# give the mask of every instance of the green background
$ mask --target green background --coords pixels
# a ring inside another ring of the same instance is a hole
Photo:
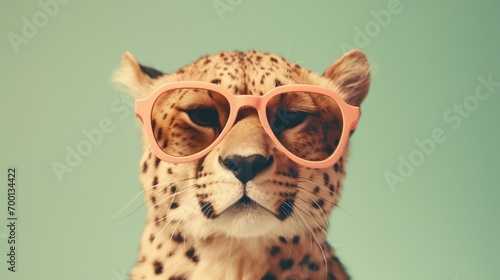
[[[362,109],[362,120],[353,138],[341,208],[334,211],[330,232],[341,258],[355,279],[422,279],[433,280],[498,279],[500,221],[499,147],[500,87],[493,87],[495,91],[465,118],[456,130],[442,115],[465,100],[471,101],[480,76],[500,81],[499,1],[401,1],[400,13],[391,15],[390,21],[382,26],[376,22],[372,13],[387,9],[388,1],[219,1],[235,7],[219,16],[212,1],[74,1],[64,5],[18,49],[8,40],[10,31],[22,36],[23,16],[30,20],[43,10],[37,1],[3,1],[0,5],[1,64],[0,69],[1,154],[0,189],[0,279],[125,279],[136,258],[146,207],[140,207],[142,197],[124,212],[133,214],[121,220],[109,222],[110,218],[139,192],[138,165],[141,149],[139,126],[130,108],[131,104],[110,82],[111,72],[118,67],[123,51],[131,51],[142,63],[167,71],[173,71],[203,55],[225,50],[261,50],[277,53],[320,74],[343,53],[341,43],[361,48],[368,56],[372,69],[372,86]],[[17,167],[18,265],[16,274],[6,271],[6,194],[8,165]],[[435,128],[443,129],[447,137],[413,172],[391,190],[384,175],[387,171],[397,174],[401,156],[406,159],[418,148],[414,141],[430,137]],[[103,119],[109,119],[113,127],[81,162],[59,181],[52,167],[53,162],[65,163],[68,148],[75,149],[85,138],[83,131],[97,129]],[[356,43],[357,30],[369,26],[370,42]]]

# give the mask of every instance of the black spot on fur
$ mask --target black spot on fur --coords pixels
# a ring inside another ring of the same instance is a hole
[[[139,64],[140,68],[140,69],[143,73],[147,75],[151,78],[155,79],[159,77],[163,76],[164,73],[158,70],[151,67],[146,66]]]
[[[158,185],[158,178],[156,175],[153,180],[152,185],[154,186]]]
[[[337,279],[331,272],[327,272],[329,273],[327,274],[328,280],[337,280]]]
[[[294,236],[292,240],[293,244],[298,244],[300,241],[300,236]]]
[[[161,274],[163,271],[163,264],[160,262],[159,261],[155,261],[153,264],[154,273],[157,275]]]
[[[145,173],[147,172],[148,166],[147,162],[145,161],[144,160],[142,172]]]
[[[174,275],[170,277],[169,276],[169,280],[186,280],[188,279],[183,276],[175,275]]]
[[[277,279],[274,275],[269,272],[268,272],[260,279],[263,280],[275,280]]]
[[[277,79],[275,79],[275,87],[278,87],[282,85],[281,81]]]
[[[179,243],[183,243],[185,239],[184,238],[181,233],[179,233],[175,234],[172,238],[175,242]]]
[[[329,176],[326,172],[323,177],[324,181],[324,185],[328,185],[329,183]]]
[[[196,263],[199,262],[199,258],[198,257],[195,253],[195,249],[193,248],[192,248],[185,252],[186,257],[187,257],[192,261]]]
[[[293,212],[294,199],[287,199],[281,204],[278,210],[279,215],[276,215],[277,218],[282,221],[289,217]]]
[[[270,251],[271,256],[276,256],[281,250],[279,246],[273,246]]]
[[[289,169],[289,176],[293,178],[297,178],[298,174],[298,171],[296,169],[290,168]]]
[[[161,158],[156,158],[155,161],[155,167],[159,167],[158,166],[161,160],[159,159]]]
[[[318,263],[317,263],[313,261],[313,262],[310,263],[308,267],[309,270],[313,271],[317,271],[319,270],[319,266]]]
[[[301,266],[309,263],[310,259],[310,255],[306,254],[300,262],[299,265]]]
[[[171,209],[175,209],[179,207],[179,204],[175,202],[174,201],[171,205],[170,209],[171,207]]]
[[[276,59],[273,57],[272,57],[269,59],[273,62],[277,63],[278,62],[277,59]]]
[[[293,259],[289,259],[291,258],[287,259],[284,259],[280,260],[279,265],[282,270],[285,270],[290,269],[293,265]]]
[[[221,80],[219,79],[215,79],[211,80],[211,83],[216,84],[220,84],[221,82]]]
[[[287,241],[285,237],[281,236],[279,236],[279,241],[284,244],[287,244]]]
[[[212,219],[216,218],[216,217],[212,204],[209,202],[200,202],[201,210],[202,212],[207,218]]]
[[[324,204],[324,201],[321,199],[320,199],[317,201],[312,203],[312,206],[317,209],[321,208]]]

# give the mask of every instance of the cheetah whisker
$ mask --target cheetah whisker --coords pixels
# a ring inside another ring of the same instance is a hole
[[[152,198],[149,199],[145,201],[138,207],[130,213],[124,217],[121,218],[115,221],[119,221],[124,219],[128,217],[139,210],[142,207],[148,202],[152,200]],[[155,197],[158,194],[164,190],[161,190],[157,192],[151,197]],[[146,211],[146,212],[150,210],[151,208]],[[171,183],[172,185],[176,183]]]
[[[182,221],[183,220],[179,220],[174,228],[170,237],[168,248],[171,248],[172,240],[173,236],[175,233],[177,229],[177,228]]]
[[[169,218],[167,214],[166,216],[162,218],[155,221],[154,223],[156,224],[164,220],[167,220]]]
[[[192,55],[187,52],[183,50],[182,51],[178,51],[184,54],[190,58],[193,62],[194,63],[198,62],[197,61]]]
[[[325,201],[331,204],[336,207],[337,207],[336,203],[332,201],[331,201],[327,198],[322,195],[318,194],[320,193],[315,193],[312,191],[299,185],[297,185],[297,188],[301,190],[306,191],[319,197]],[[310,195],[309,197],[311,198]],[[306,194],[305,192],[304,194]]]
[[[155,221],[154,224],[156,224],[160,222],[169,219],[167,218],[171,218],[171,216],[167,214],[168,215],[166,215],[162,218]]]
[[[178,181],[170,182],[166,182],[159,184],[154,185],[148,188],[146,188],[140,192],[130,201],[120,210],[109,219],[108,222],[112,221],[115,218],[125,210],[141,195],[145,192],[149,190],[154,189],[159,186],[164,186],[170,184],[174,184],[185,181],[197,179],[195,178],[186,178],[188,179],[183,179]],[[139,208],[146,204],[146,200],[145,202],[143,202]],[[129,216],[130,214],[122,218],[123,219]],[[132,212],[133,213],[138,210],[138,208]],[[158,191],[154,196],[160,192],[162,191]],[[118,221],[122,219],[117,220]]]
[[[284,82],[285,80],[286,82],[289,75],[291,69],[296,65],[300,63],[306,62],[307,61],[311,59],[312,58],[309,58],[307,59],[293,63],[287,70],[287,71],[284,77],[283,78]],[[288,82],[287,84],[289,84]]]
[[[312,251],[313,240],[313,236],[312,230],[311,230],[309,225],[303,221],[298,219],[298,217],[297,215],[293,215],[293,212],[291,216],[291,218],[292,216],[297,224],[298,228],[305,227],[303,228],[307,229],[307,233],[309,234],[310,240],[310,246],[309,251]],[[288,203],[287,203],[283,200],[279,199],[278,201],[279,201],[287,205],[289,209],[291,209]]]
[[[323,224],[325,228],[328,228],[328,220],[323,210],[319,204],[306,192],[302,192],[312,200],[319,209],[321,209],[324,220],[324,222]],[[306,190],[306,189],[301,187],[297,185],[297,188],[300,190]],[[315,213],[314,211],[311,212]],[[311,193],[315,194],[312,192],[311,192]],[[320,218],[319,216],[318,218]]]
[[[172,206],[175,199],[175,196],[180,192],[175,192],[170,202],[168,209],[172,209]]]
[[[310,179],[303,177],[298,176],[297,178],[300,179],[297,181],[302,182],[308,182],[319,186],[325,189],[329,192],[333,194],[334,195],[338,196],[340,198],[341,196],[334,191],[332,191],[326,186],[320,183]]]
[[[330,237],[326,231],[322,228],[318,226],[318,227],[322,229],[322,230],[326,235],[328,242],[329,240],[333,247],[335,247],[335,243]],[[323,209],[320,208],[322,212],[326,223],[323,223],[325,229],[327,229],[329,223]],[[310,190],[298,186],[299,190],[309,191]],[[299,199],[309,207],[310,207],[308,203],[302,199],[301,198],[297,198]],[[325,200],[333,205],[336,205],[319,195],[317,196],[321,197]],[[319,219],[320,217],[318,215],[315,211],[310,211],[313,212],[318,218]],[[308,195],[311,199],[313,202],[314,200],[308,194],[304,192],[304,194]],[[316,202],[314,203],[319,206]],[[313,193],[312,191],[309,192]]]
[[[151,189],[155,187],[156,186],[151,186],[153,187],[146,188],[140,192],[131,200],[120,210],[115,214],[108,220],[108,223],[114,219],[117,216],[121,213],[134,201],[141,195],[146,191]]]
[[[297,215],[292,215],[294,218],[296,222],[298,227],[300,228],[300,225],[306,226],[304,227],[309,230],[307,232],[310,238],[310,246],[309,251],[312,251],[313,241],[312,231],[308,229],[309,225],[306,223],[305,223],[301,220],[299,220]]]
[[[178,194],[183,193],[196,188],[196,184],[194,184],[184,189],[166,197],[159,201],[151,207],[148,209],[147,209],[146,213],[148,212],[160,204],[169,199],[172,197],[176,196]]]
[[[304,214],[306,214],[317,227],[323,229],[328,228],[328,223],[323,220],[320,215],[311,209],[307,209],[310,208],[308,202],[303,199],[299,198],[297,198],[297,202],[298,202],[302,203],[305,208],[300,210],[302,210]],[[306,209],[310,211],[307,213],[305,209]],[[319,219],[319,223],[315,221]],[[314,215],[314,217],[312,216],[310,215]]]
[[[313,243],[312,236],[310,236],[310,241],[311,245],[310,247],[310,251],[312,251],[312,245]],[[289,258],[291,254],[291,249],[292,247],[290,246],[288,257]],[[290,196],[290,193],[287,191],[286,193]],[[305,223],[306,227],[310,226],[306,223],[306,225]],[[297,206],[296,204],[297,208],[299,208],[298,204]],[[301,198],[296,197],[299,199]],[[309,233],[310,235],[312,234],[310,233]],[[297,216],[296,219],[297,221]]]
[[[357,219],[354,215],[351,214],[343,208],[339,206],[335,203],[332,201],[331,201],[325,197],[319,194],[315,194],[314,192],[300,186],[297,186],[298,189],[309,192],[310,193],[314,194],[321,198],[325,201],[331,204],[335,207],[340,209],[352,217],[352,218]]]
[[[335,242],[331,239],[326,230],[320,225],[313,220],[315,219],[311,219],[320,230],[325,234],[327,241],[329,241],[332,245],[334,247]],[[307,203],[303,200],[299,198],[299,199],[303,201],[299,201],[303,203],[309,207]],[[301,209],[300,209],[303,213],[307,215],[307,213],[305,213],[305,210]],[[310,211],[314,213],[315,213],[318,218],[319,218],[318,214],[313,211]],[[326,224],[325,227],[326,228],[327,228]],[[309,214],[308,217],[310,217]]]
[[[322,253],[325,265],[325,274],[329,273],[328,272],[328,266],[325,253],[317,237],[316,236],[308,226],[308,228],[309,230],[313,236],[316,241]],[[306,225],[307,225],[307,223],[304,218],[300,212],[293,212],[295,213],[301,218]],[[299,207],[297,205],[297,209],[301,211],[304,211]],[[288,203],[286,202],[283,203],[286,204],[291,209]]]
[[[339,197],[340,198],[341,196],[335,192],[330,190],[328,187],[313,180],[308,179],[303,177],[298,177],[298,182],[307,182],[315,184],[325,189],[330,193]],[[356,219],[357,219],[356,217],[342,207],[329,201],[325,198],[321,196],[323,199],[335,205],[335,207],[340,209],[352,217]]]
[[[294,242],[289,242],[290,246],[289,244],[289,249],[287,258],[290,258],[292,251],[292,243]],[[287,194],[289,194],[288,191]]]
[[[316,213],[313,210],[309,209],[309,213],[303,208],[301,206],[297,205],[296,205],[302,212],[304,214],[308,216],[314,224],[316,226],[320,229],[326,234],[328,233],[322,228],[326,226],[326,224],[319,224],[319,223],[315,221],[317,217],[318,219],[322,218]],[[299,199],[296,201],[302,203],[307,207],[305,208],[310,207],[308,203],[304,200],[300,198],[296,198]],[[310,214],[315,214],[316,218],[312,217]]]
[[[156,233],[152,241],[150,242],[153,244],[155,243],[153,242],[157,239],[155,238],[160,235],[160,234],[173,220],[171,220],[167,222],[158,233]],[[170,248],[170,244],[169,242],[169,246]]]

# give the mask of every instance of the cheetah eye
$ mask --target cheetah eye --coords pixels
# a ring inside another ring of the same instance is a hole
[[[219,125],[219,119],[218,114],[216,110],[211,108],[195,108],[197,109],[192,109],[186,110],[187,115],[188,115],[191,121],[197,125],[204,127],[218,127]]]
[[[278,110],[270,121],[271,127],[276,134],[286,129],[289,129],[297,126],[303,122],[311,114],[303,111],[291,111],[282,109]]]

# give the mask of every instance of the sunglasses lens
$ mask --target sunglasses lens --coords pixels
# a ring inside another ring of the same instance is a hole
[[[321,161],[326,159],[332,155],[335,151],[339,142],[343,128],[343,120],[340,108],[336,101],[332,98],[326,95],[310,92],[287,92],[275,96],[269,100],[266,110],[267,117],[271,128],[275,136],[288,151],[303,159],[311,161]]]
[[[226,125],[230,110],[229,102],[222,94],[204,89],[190,88],[184,88],[167,91],[160,95],[153,105],[152,114],[152,128],[155,139],[159,147],[167,154],[171,156],[180,157],[190,156],[202,151],[208,147],[214,142]]]

